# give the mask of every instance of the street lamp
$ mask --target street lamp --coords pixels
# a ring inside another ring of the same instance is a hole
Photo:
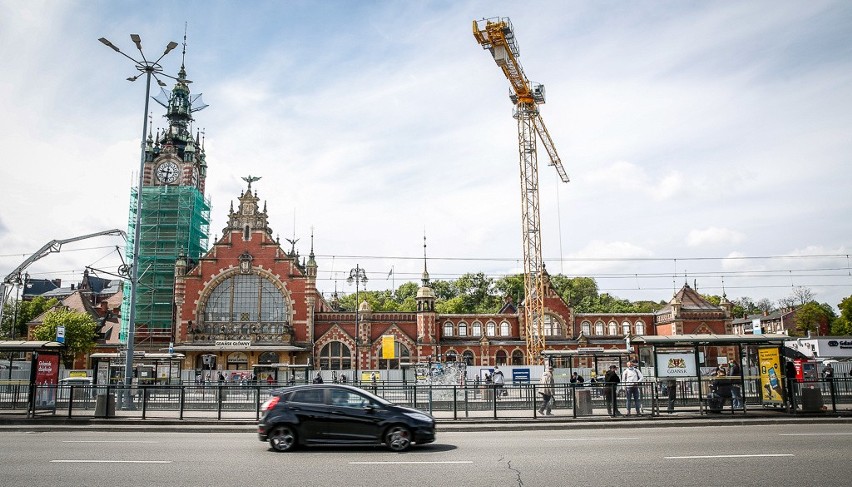
[[[162,55],[154,61],[148,61],[142,50],[141,39],[138,34],[131,34],[130,38],[138,50],[142,60],[137,60],[123,52],[119,48],[103,37],[97,40],[133,62],[139,74],[126,78],[132,82],[144,75],[146,76],[146,85],[140,162],[133,246],[133,258],[129,267],[129,275],[124,275],[130,279],[131,288],[129,310],[124,378],[125,390],[123,408],[132,410],[133,404],[130,392],[133,376],[132,368],[134,351],[136,302],[138,291],[140,236],[142,204],[142,189],[144,181],[144,165],[146,157],[147,122],[151,81],[152,76],[160,86],[167,86],[157,76],[163,76],[173,79],[177,79],[163,73],[163,69],[159,62],[171,51],[179,45],[173,41],[168,43]]]
[[[355,319],[355,323],[356,327],[355,332],[355,383],[360,385],[359,366],[359,354],[360,334],[359,309],[360,305],[359,300],[359,287],[361,282],[365,283],[368,281],[365,270],[356,264],[356,268],[351,269],[347,282],[350,284],[354,282],[356,286]]]

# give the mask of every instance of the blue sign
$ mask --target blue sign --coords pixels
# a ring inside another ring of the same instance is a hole
[[[56,333],[56,341],[59,343],[64,343],[65,339],[65,327],[63,326],[57,326]]]
[[[513,383],[530,383],[530,369],[526,368],[516,368],[512,370],[512,379]]]

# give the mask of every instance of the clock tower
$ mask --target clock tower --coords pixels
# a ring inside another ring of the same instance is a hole
[[[193,114],[206,107],[199,94],[192,97],[183,60],[175,85],[171,92],[163,91],[153,99],[165,108],[168,127],[157,131],[155,136],[149,135],[146,145],[141,188],[132,188],[131,193],[127,249],[128,259],[138,259],[139,273],[136,298],[135,331],[137,346],[141,349],[158,349],[173,340],[175,264],[179,256],[185,259],[189,267],[194,266],[207,249],[210,217],[209,201],[204,194],[207,167],[203,139],[200,133],[192,134]],[[120,340],[125,341],[127,337],[130,297],[130,282],[125,281]],[[137,200],[141,196],[139,256],[133,255]],[[186,43],[184,38],[183,53],[185,61]]]

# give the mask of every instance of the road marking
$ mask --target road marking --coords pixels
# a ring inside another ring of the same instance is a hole
[[[130,440],[129,440],[64,440],[63,443],[148,443],[153,444],[158,442],[155,441]]]
[[[666,459],[700,459],[723,458],[738,458],[761,457],[793,457],[795,454],[727,454],[723,455],[705,455],[685,456],[681,456],[663,457]]]
[[[572,438],[550,438],[544,440],[546,441],[598,441],[621,440],[639,440],[639,437],[576,437]]]
[[[852,432],[827,432],[825,433],[780,433],[779,436],[833,436],[848,435],[852,435]]]
[[[174,462],[170,461],[150,460],[51,460],[50,463],[107,463],[111,464],[116,463],[149,464],[170,464]]]
[[[472,464],[474,461],[370,461],[368,462],[349,462],[350,465],[403,465],[414,464]]]

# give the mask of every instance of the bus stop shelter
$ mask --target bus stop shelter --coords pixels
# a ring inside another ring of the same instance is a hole
[[[40,405],[51,407],[55,404],[55,393],[59,378],[60,352],[65,348],[65,344],[54,341],[40,341],[21,340],[17,341],[0,341],[0,352],[7,353],[27,353],[31,355],[30,368],[27,392],[27,417],[34,416],[37,405],[37,398]],[[44,397],[36,398],[37,385],[44,386],[41,390]],[[10,376],[11,378],[12,363],[10,358]]]

